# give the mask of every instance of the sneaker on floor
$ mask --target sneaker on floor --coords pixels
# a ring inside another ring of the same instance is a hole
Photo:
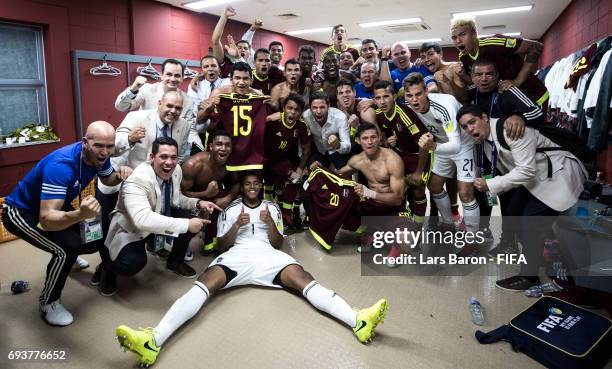
[[[101,268],[100,278],[100,282],[98,286],[99,293],[103,296],[108,297],[113,296],[118,290],[116,282],[116,278],[115,274],[107,271]]]
[[[55,326],[66,326],[71,324],[74,320],[72,314],[63,306],[59,300],[57,300],[48,304],[41,306],[41,316],[44,321],[49,324]]]
[[[167,268],[172,271],[176,274],[182,277],[187,278],[195,278],[197,274],[195,270],[183,261],[181,262],[167,262]]]
[[[100,284],[101,276],[101,269],[102,265],[100,263],[96,268],[96,269],[93,275],[92,276],[90,283],[90,285],[94,286],[98,286]]]
[[[132,352],[136,355],[136,360],[139,365],[147,367],[155,363],[161,347],[156,345],[154,337],[153,328],[149,328],[134,330],[126,326],[122,325],[117,327],[115,331],[117,340],[119,341],[120,346],[124,348],[124,351],[128,350]]]
[[[187,261],[192,261],[194,257],[193,250],[192,252],[191,248],[188,248],[185,255],[184,260]]]
[[[488,251],[488,256],[495,258],[497,258],[497,255],[518,254],[520,252],[516,243],[505,238],[501,238],[499,244],[492,249]]]
[[[363,309],[357,311],[357,325],[353,329],[354,334],[355,334],[360,342],[365,343],[369,342],[373,338],[375,330],[378,324],[384,322],[384,318],[388,308],[388,300],[383,298],[371,307]]]
[[[515,292],[521,292],[526,290],[532,287],[540,284],[539,279],[535,280],[530,279],[522,276],[513,276],[508,278],[496,281],[496,287],[505,290]]]
[[[73,269],[80,270],[81,270],[85,269],[89,267],[89,262],[83,258],[79,256],[78,256],[73,266]]]

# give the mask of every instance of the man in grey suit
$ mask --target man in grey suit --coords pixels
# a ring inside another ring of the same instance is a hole
[[[182,63],[175,59],[166,59],[162,65],[162,73],[160,82],[152,83],[147,83],[146,77],[142,76],[137,76],[131,86],[119,94],[115,102],[115,107],[118,111],[127,112],[140,109],[145,110],[153,109],[157,107],[159,101],[164,94],[170,91],[174,91],[179,93],[183,100],[183,109],[181,112],[181,118],[187,121],[190,125],[189,146],[186,150],[191,150],[191,144],[195,144],[203,151],[202,142],[197,134],[195,116],[195,112],[193,109],[193,98],[180,89],[183,79],[184,67]],[[185,152],[189,155],[189,151]]]
[[[122,166],[127,166],[133,169],[148,159],[152,149],[152,145],[157,137],[171,137],[178,143],[179,162],[184,161],[181,154],[187,145],[190,128],[189,123],[180,117],[183,110],[184,102],[181,94],[175,91],[170,91],[163,94],[158,102],[155,109],[141,110],[128,113],[118,129],[115,138],[115,148],[114,157],[110,159],[113,167],[118,168]],[[99,197],[102,209],[102,227],[106,235],[110,222],[109,215],[116,206],[119,186],[110,187],[98,182]]]
[[[544,148],[550,149],[560,147],[534,128],[526,127],[523,137],[511,140],[506,130],[502,130],[504,137],[498,137],[497,124],[503,124],[502,119],[490,119],[478,105],[466,105],[457,112],[457,120],[463,129],[482,144],[484,152],[493,165],[493,177],[488,179],[477,178],[473,185],[480,192],[489,192],[493,197],[514,188],[508,205],[502,215],[518,217],[518,233],[527,264],[522,264],[519,275],[496,281],[496,286],[502,289],[513,291],[522,291],[540,283],[538,276],[538,269],[541,263],[544,239],[547,232],[558,214],[569,209],[575,205],[582,190],[587,174],[586,170],[580,161],[568,151],[561,149],[543,152],[536,150]]]
[[[106,248],[101,251],[102,261],[92,279],[92,284],[99,285],[100,294],[111,297],[117,290],[116,283],[116,275],[134,275],[146,266],[147,256],[144,245],[147,241],[159,245],[175,241],[167,261],[167,268],[179,275],[188,278],[195,278],[196,272],[183,261],[189,241],[189,233],[198,233],[208,220],[197,217],[197,212],[212,213],[214,209],[223,210],[213,203],[185,196],[179,191],[183,173],[178,165],[177,142],[170,137],[159,137],[153,141],[149,161],[140,164],[134,171],[130,181],[122,185],[117,206],[112,215],[110,227],[105,243]],[[172,217],[178,208],[196,213],[189,219]]]

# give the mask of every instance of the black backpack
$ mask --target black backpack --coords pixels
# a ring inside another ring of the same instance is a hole
[[[546,155],[548,163],[548,178],[552,178],[552,163],[546,152],[555,151],[568,151],[578,158],[583,157],[583,153],[585,148],[585,142],[576,134],[565,129],[557,127],[549,123],[538,123],[529,127],[536,129],[541,134],[560,147],[551,147],[537,148],[536,152],[544,153]],[[498,141],[503,148],[507,150],[511,150],[505,139],[504,134],[504,123],[506,118],[501,118],[497,120],[496,130]]]
[[[596,369],[603,368],[611,357],[612,337],[612,323],[609,319],[556,298],[547,296],[539,299],[532,305],[511,319],[509,323],[487,333],[476,331],[475,336],[480,344],[490,344],[501,341],[506,341],[510,343],[515,351],[524,353],[548,368],[561,369]]]

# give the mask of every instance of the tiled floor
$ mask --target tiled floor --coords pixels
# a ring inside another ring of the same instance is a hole
[[[354,306],[366,306],[385,296],[391,301],[386,321],[378,328],[374,343],[366,346],[357,342],[350,329],[312,308],[302,297],[279,290],[243,287],[218,294],[207,303],[199,314],[165,344],[155,367],[160,368],[395,368],[539,368],[539,364],[524,355],[513,352],[506,342],[483,347],[474,338],[475,325],[471,323],[467,305],[471,295],[477,296],[486,308],[486,331],[502,325],[533,301],[519,294],[494,289],[495,277],[477,276],[453,277],[419,277],[397,276],[365,277],[360,276],[360,258],[355,249],[355,236],[343,233],[331,253],[324,252],[307,234],[293,235],[295,242],[285,242],[285,250],[292,255],[325,286],[334,290]],[[11,280],[24,279],[32,282],[33,289],[24,295],[0,295],[0,346],[3,350],[21,348],[39,349],[62,348],[68,350],[68,362],[47,364],[0,361],[0,368],[133,368],[132,354],[121,351],[113,335],[115,326],[125,324],[135,327],[154,326],[173,302],[191,287],[193,280],[181,279],[164,269],[165,263],[151,256],[145,270],[133,278],[119,279],[119,293],[111,298],[101,297],[88,282],[99,259],[97,255],[87,255],[91,268],[74,272],[67,281],[62,300],[76,318],[71,326],[60,328],[46,326],[38,316],[37,299],[42,287],[47,254],[19,240],[0,245],[0,279],[4,287]],[[198,255],[192,263],[198,270],[204,270],[211,258]]]

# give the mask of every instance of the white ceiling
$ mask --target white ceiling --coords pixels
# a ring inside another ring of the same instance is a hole
[[[346,27],[349,38],[373,38],[381,45],[388,45],[399,40],[419,40],[439,37],[443,39],[440,43],[444,45],[452,45],[449,28],[451,13],[535,4],[532,11],[480,16],[476,18],[479,34],[485,34],[511,32],[522,32],[522,37],[535,39],[539,39],[548,28],[570,2],[570,0],[439,0],[322,0],[298,1],[276,0],[235,0],[229,4],[238,12],[234,19],[249,24],[256,18],[262,19],[266,29],[282,33],[286,31],[332,26],[340,23]],[[397,33],[391,33],[380,28],[360,28],[358,23],[411,17],[420,17],[432,29]],[[326,44],[330,43],[330,32],[321,32],[295,36],[308,40],[316,41]],[[213,15],[220,15],[226,5],[219,5],[202,10]],[[183,4],[193,0],[158,0],[184,9]],[[299,18],[283,19],[277,15],[286,13],[297,14]],[[505,28],[482,29],[484,26],[505,25]],[[359,43],[359,40],[349,40],[350,43]]]

